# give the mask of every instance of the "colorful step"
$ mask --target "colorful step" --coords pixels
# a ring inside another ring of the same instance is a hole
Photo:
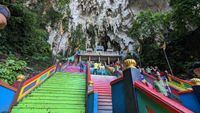
[[[34,91],[26,97],[16,106],[14,106],[11,113],[85,113],[85,99],[86,87],[85,78],[86,78],[84,74],[75,74],[71,73],[57,72]]]
[[[85,68],[83,72],[80,72],[80,66],[68,66],[62,71],[66,72],[77,73],[85,73]]]
[[[103,76],[96,75],[92,75],[92,79],[94,83],[94,92],[97,92],[98,94],[98,113],[113,113],[112,110],[112,105],[111,90],[110,82],[116,79],[116,77],[112,76],[107,76],[101,75]]]

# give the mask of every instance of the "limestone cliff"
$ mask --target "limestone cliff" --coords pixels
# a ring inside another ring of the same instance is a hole
[[[53,50],[54,55],[61,51],[65,52],[66,48],[71,46],[70,40],[73,40],[73,38],[80,38],[78,37],[73,37],[72,32],[76,29],[78,25],[82,25],[81,29],[83,32],[82,37],[86,38],[85,42],[78,42],[86,44],[86,48],[94,48],[98,45],[104,46],[105,50],[108,49],[113,49],[117,51],[125,50],[134,51],[134,45],[135,43],[132,37],[127,36],[128,29],[131,27],[133,18],[142,10],[149,8],[156,11],[165,10],[169,9],[168,0],[158,0],[160,1],[154,0],[67,0],[42,0],[44,1],[38,0],[30,0],[24,4],[31,8],[36,8],[41,11],[41,15],[52,15],[49,10],[53,10],[55,12],[59,13],[61,16],[54,21],[50,19],[46,26],[47,31],[48,30],[49,34],[49,38],[48,42],[50,43]]]

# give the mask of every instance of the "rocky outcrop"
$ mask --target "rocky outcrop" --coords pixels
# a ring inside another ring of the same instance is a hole
[[[70,4],[71,13],[73,26],[80,24],[84,25],[83,29],[86,33],[87,40],[86,45],[89,48],[93,48],[98,45],[104,46],[105,50],[113,48],[115,50],[119,51],[125,49],[125,47],[129,45],[127,44],[132,44],[133,40],[129,37],[127,35],[128,28],[130,28],[132,20],[133,14],[130,8],[127,7],[130,1],[126,0],[120,0],[116,1],[110,0],[73,0]],[[90,32],[87,32],[88,31],[92,31],[90,30],[92,27],[94,31],[93,38],[94,38],[96,42],[95,43],[91,43],[91,36]]]
[[[86,48],[94,48],[98,45],[104,46],[105,50],[108,49],[113,49],[117,51],[125,50],[134,51],[135,42],[132,37],[128,37],[127,33],[132,24],[134,16],[138,14],[142,10],[149,8],[157,11],[169,9],[168,0],[159,0],[161,1],[153,0],[70,0],[70,2],[63,3],[59,5],[60,0],[44,0],[42,3],[37,0],[31,0],[25,3],[27,6],[33,8],[37,6],[41,6],[42,14],[45,15],[50,15],[46,12],[51,8],[62,15],[61,18],[57,19],[53,24],[50,19],[46,27],[49,33],[49,38],[48,42],[50,43],[53,50],[53,54],[55,55],[61,51],[65,52],[66,48],[70,47],[69,39],[71,39],[71,32],[75,30],[78,25],[82,25],[82,31],[85,32],[81,35],[86,38],[86,42],[81,42],[86,44]],[[68,22],[62,22],[67,18]]]

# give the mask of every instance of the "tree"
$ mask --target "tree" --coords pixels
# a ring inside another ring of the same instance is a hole
[[[170,3],[170,4],[172,7],[173,11],[172,16],[172,20],[174,31],[175,31],[172,36],[177,38],[185,35],[187,32],[196,30],[197,29],[200,27],[200,1],[198,0],[171,0]]]
[[[149,10],[143,11],[138,15],[136,17],[130,30],[129,35],[140,42],[142,49],[141,59],[144,64],[142,65],[157,65],[166,68],[168,68],[161,50],[158,45],[163,41],[167,42],[167,47],[166,51],[168,55],[171,65],[172,63],[172,68],[175,68],[175,74],[180,73],[188,73],[188,69],[190,68],[192,63],[197,60],[199,56],[199,51],[195,48],[199,48],[199,44],[200,24],[200,0],[171,0],[170,5],[171,5],[171,9],[167,11],[163,12],[154,12]],[[187,79],[189,77],[183,76]]]
[[[140,45],[138,45],[142,48],[141,57],[142,62],[146,64],[147,65],[165,65],[165,62],[163,62],[164,58],[161,51],[160,47],[163,42],[166,41],[166,35],[168,32],[168,31],[170,24],[171,13],[169,12],[156,12],[149,10],[145,10],[147,11],[143,11],[138,15],[136,17],[133,21],[133,24],[130,30],[129,31],[129,36],[138,41]]]
[[[133,20],[133,24],[131,29],[129,31],[129,36],[134,37],[132,38],[137,39],[143,46],[144,41],[147,40],[148,40],[153,43],[158,42],[156,43],[164,41],[164,37],[167,32],[168,32],[168,27],[169,29],[170,24],[169,20],[171,16],[171,13],[169,12],[156,12],[149,10],[145,11],[142,11],[138,16],[137,14],[136,19]]]
[[[0,31],[1,36],[1,40],[0,45],[4,45],[0,47],[0,50],[9,53],[9,52],[21,54],[23,56],[31,56],[35,54],[36,53],[48,53],[50,52],[49,47],[50,49],[50,45],[47,42],[47,38],[48,36],[46,31],[41,24],[43,20],[35,13],[26,8],[22,5],[15,4],[14,6],[13,4],[10,8],[12,15],[10,21],[8,25],[5,29]]]

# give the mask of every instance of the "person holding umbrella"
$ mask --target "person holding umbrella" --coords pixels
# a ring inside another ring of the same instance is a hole
[[[0,5],[0,29],[6,28],[5,27],[7,24],[7,22],[10,17],[10,13],[9,9],[5,6],[4,5]]]

